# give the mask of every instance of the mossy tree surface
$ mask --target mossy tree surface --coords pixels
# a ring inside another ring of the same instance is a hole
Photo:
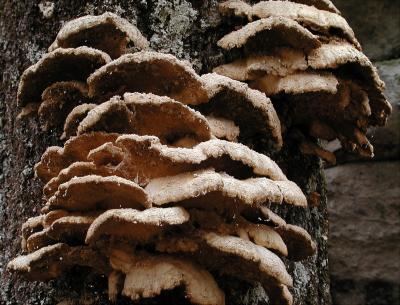
[[[2,73],[0,115],[0,156],[2,163],[0,175],[1,182],[0,205],[0,248],[2,255],[0,259],[0,303],[9,305],[16,304],[54,304],[66,300],[72,300],[79,304],[107,304],[106,279],[100,279],[75,269],[60,279],[47,283],[30,283],[21,278],[6,271],[6,263],[20,252],[21,225],[27,218],[37,214],[42,204],[42,185],[34,175],[33,167],[48,146],[61,145],[56,132],[44,132],[40,130],[37,118],[20,121],[16,119],[18,112],[16,97],[18,80],[23,70],[38,60],[46,51],[63,23],[73,18],[89,14],[100,14],[107,11],[113,12],[133,22],[149,40],[154,50],[173,54],[179,58],[189,60],[198,73],[205,73],[226,60],[216,44],[217,40],[231,30],[221,23],[217,8],[218,1],[153,0],[143,1],[127,0],[123,1],[105,0],[94,1],[62,0],[52,3],[35,1],[5,0],[0,3],[0,42],[2,53],[0,64]],[[327,220],[325,191],[320,161],[315,157],[304,157],[292,143],[293,139],[286,139],[282,152],[272,155],[289,177],[299,185],[307,196],[314,192],[321,194],[318,204],[305,209],[288,206],[275,209],[289,222],[303,227],[311,234],[318,245],[318,253],[306,261],[288,264],[288,269],[294,279],[293,296],[296,304],[330,304],[327,256]],[[265,295],[260,288],[248,286],[231,278],[217,279],[227,294],[226,304],[244,304],[248,305],[267,304]],[[165,300],[175,299],[180,292],[174,291],[165,296]],[[253,144],[262,151],[263,140]],[[130,304],[130,301],[120,299],[119,304]]]

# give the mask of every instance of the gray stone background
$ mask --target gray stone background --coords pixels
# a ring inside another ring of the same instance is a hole
[[[370,161],[349,157],[339,157],[339,165],[326,170],[328,193],[330,228],[329,264],[331,275],[331,288],[333,305],[400,305],[400,116],[399,112],[400,104],[400,0],[333,0],[353,28],[362,45],[365,52],[376,64],[382,78],[386,83],[386,93],[393,105],[393,112],[386,127],[370,131],[370,136],[375,147],[375,158]]]

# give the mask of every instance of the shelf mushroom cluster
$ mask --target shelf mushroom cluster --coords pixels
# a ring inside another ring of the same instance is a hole
[[[33,280],[54,279],[73,266],[86,266],[108,277],[108,296],[113,302],[121,294],[133,300],[158,296],[163,291],[179,287],[184,289],[187,298],[192,304],[211,305],[225,305],[225,297],[214,276],[229,275],[251,283],[260,282],[267,292],[273,304],[292,304],[289,288],[293,283],[281,259],[302,260],[314,254],[316,247],[310,236],[304,229],[287,223],[269,209],[269,204],[289,204],[302,207],[307,206],[307,200],[299,187],[288,179],[273,160],[245,145],[249,139],[263,141],[263,145],[279,148],[282,144],[280,123],[272,104],[265,94],[249,88],[246,84],[215,74],[197,75],[190,65],[170,55],[142,50],[148,47],[147,41],[133,25],[109,12],[100,16],[87,16],[71,21],[63,27],[46,55],[23,73],[17,99],[26,112],[37,110],[44,128],[64,125],[63,138],[67,140],[62,147],[49,147],[35,167],[36,175],[45,183],[43,194],[45,202],[41,215],[28,219],[22,226],[22,247],[26,254],[16,258],[8,264],[8,268]]]
[[[368,126],[384,125],[392,108],[383,94],[384,84],[379,77],[376,69],[362,51],[359,43],[347,22],[329,0],[319,1],[262,1],[252,5],[239,0],[230,0],[220,4],[219,8],[223,18],[237,20],[244,24],[241,28],[236,29],[219,40],[217,45],[228,52],[239,50],[242,54],[241,58],[215,68],[214,72],[245,82],[269,96],[277,109],[284,109],[280,115],[287,115],[289,119],[285,119],[286,127],[299,126],[305,129],[305,140],[308,136],[329,141],[339,139],[344,148],[366,157],[373,157],[373,148],[366,136]],[[334,156],[310,143],[303,144],[304,151],[315,153],[326,159],[334,161]]]

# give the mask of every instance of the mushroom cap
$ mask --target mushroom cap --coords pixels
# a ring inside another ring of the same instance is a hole
[[[287,248],[280,235],[271,226],[263,225],[265,224],[252,223],[243,218],[242,216],[234,214],[234,216],[230,215],[226,216],[218,215],[212,212],[194,209],[188,210],[190,217],[190,222],[194,228],[198,228],[202,230],[211,231],[215,233],[227,235],[237,236],[245,240],[249,240],[258,245],[262,246],[283,256],[288,256]]]
[[[27,219],[27,221],[23,223],[21,231],[22,233],[22,238],[26,240],[27,238],[33,234],[42,230],[43,228],[43,223],[44,215],[40,215],[38,216],[32,217]]]
[[[266,176],[274,180],[288,180],[279,167],[271,158],[254,151],[242,144],[215,139],[203,142],[191,148],[178,148],[162,145],[158,139],[154,137],[148,137],[133,135],[122,135],[115,140],[115,145],[123,150],[127,159],[132,158],[132,163],[137,163],[137,158],[150,158],[146,163],[148,167],[156,166],[161,171],[164,163],[167,168],[164,172],[152,176],[148,173],[149,177],[159,177],[170,174],[179,173],[200,167],[206,167],[213,166],[219,171],[224,171],[234,176],[241,177],[254,175],[257,176]],[[95,154],[93,150],[88,156],[95,164],[103,164],[108,157],[107,155]],[[157,168],[151,170],[157,172]],[[245,174],[246,171],[253,174]],[[185,168],[180,169],[181,165]]]
[[[41,231],[33,233],[33,234],[29,236],[26,240],[26,245],[24,250],[28,252],[32,252],[49,245],[55,244],[56,242],[57,241],[48,236],[47,232],[48,230],[46,229]]]
[[[24,71],[20,79],[17,95],[18,104],[24,106],[30,103],[40,103],[43,91],[53,83],[64,81],[85,81],[91,73],[111,60],[107,54],[98,50],[83,46],[78,48],[58,49],[45,55],[41,60]]]
[[[77,106],[71,110],[71,111],[66,118],[64,124],[63,130],[62,139],[68,139],[73,136],[77,134],[77,130],[82,120],[87,116],[89,112],[97,106],[96,104],[86,104],[86,103]]]
[[[90,175],[104,176],[103,177],[115,175],[117,174],[117,172],[108,167],[102,166],[98,166],[90,162],[75,162],[68,167],[60,171],[58,175],[49,180],[43,189],[43,193],[46,199],[48,199],[58,190],[58,186],[70,180],[75,177],[80,177]]]
[[[338,14],[340,15],[340,12],[336,7],[331,0],[289,0],[289,1],[303,4],[313,6],[321,10],[323,10]]]
[[[57,210],[51,212],[44,216],[43,222],[44,228],[42,231],[33,234],[26,240],[26,247],[29,252],[34,251],[46,246],[54,244],[58,242],[64,242],[70,244],[81,244],[84,242],[84,238],[88,229],[91,224],[101,212],[93,212],[87,213],[77,212],[73,213],[61,210]]]
[[[105,259],[96,251],[87,247],[71,247],[62,243],[58,243],[53,245],[47,246],[40,249],[27,255],[19,256],[8,263],[7,269],[22,274],[29,280],[42,281],[53,279],[60,276],[64,270],[68,269],[72,266],[76,265],[83,266],[88,266],[101,273],[108,273],[109,269],[108,264]]]
[[[270,281],[280,283],[288,286],[292,286],[292,280],[280,258],[276,255],[263,247],[256,245],[249,241],[244,240],[240,238],[231,236],[224,236],[209,232],[203,235],[202,237],[208,247],[221,253],[222,257],[230,257],[234,260],[245,261],[241,268],[240,263],[229,266],[229,263],[225,265],[222,273],[229,274],[243,274],[243,278],[250,274],[251,270],[245,270],[247,264],[257,265],[258,271],[270,278]],[[252,278],[257,281],[258,275],[259,274],[255,273],[248,279]],[[213,264],[217,264],[220,262],[215,262]],[[254,269],[254,267],[249,269]]]
[[[40,161],[35,166],[35,170],[36,174],[42,181],[47,182],[54,177],[63,169],[67,167],[74,162],[86,160],[89,151],[107,142],[113,142],[118,136],[117,134],[98,132],[81,135],[78,137],[74,137],[65,142],[64,147],[53,146],[48,148],[42,156]]]
[[[304,195],[295,183],[288,181],[275,181],[265,178],[251,178],[243,180],[239,180],[226,174],[217,173],[212,169],[206,169],[193,172],[189,172],[168,177],[156,178],[150,181],[145,190],[151,199],[154,206],[159,206],[177,204],[187,207],[195,207],[200,209],[223,210],[227,208],[231,210],[242,209],[246,207],[253,207],[258,208],[263,204],[271,202],[281,204],[285,198],[289,204],[301,206],[307,206],[307,201]]]
[[[171,208],[152,208],[141,211],[130,209],[116,209],[107,211],[102,214],[93,222],[88,230],[86,237],[86,243],[90,244],[95,242],[103,236],[122,237],[132,241],[134,240],[140,242],[148,241],[153,237],[159,235],[169,227],[183,224],[189,220],[189,215],[186,210],[180,207],[173,207]]]
[[[229,0],[219,4],[219,10],[222,15],[227,16],[247,17],[251,15],[252,11],[252,6],[240,0]],[[339,10],[338,10],[330,0],[288,0],[288,1],[302,4],[312,6],[319,9],[338,14],[340,14]]]
[[[131,24],[126,20],[110,12],[97,16],[93,16],[89,15],[74,19],[64,24],[57,35],[56,39],[49,48],[49,52],[59,48],[65,48],[78,47],[83,45],[104,51],[109,54],[112,58],[116,58],[124,54],[127,48],[128,44],[132,44],[138,50],[148,49],[149,43],[146,39],[135,26]]]
[[[62,208],[71,211],[85,211],[98,209],[127,208],[134,208],[141,209],[151,207],[146,192],[137,184],[129,180],[120,177],[114,176],[103,177],[95,175],[88,175],[90,176],[75,177],[67,182],[60,185],[57,192],[48,200],[44,209],[53,209]]]
[[[318,9],[315,7],[288,1],[262,1],[257,3],[256,3],[248,14],[249,19],[258,18],[262,19],[272,17],[283,17],[291,19],[298,22],[305,27],[311,30],[330,36],[334,33],[340,37],[342,37],[353,43],[359,50],[361,47],[359,43],[356,39],[353,31],[344,18],[338,14]]]
[[[254,80],[262,76],[266,75],[286,76],[300,70],[305,70],[309,67],[305,56],[303,52],[295,49],[283,47],[275,49],[267,54],[251,54],[244,58],[239,59],[227,64],[219,66],[213,69],[213,72],[241,81]]]
[[[225,299],[224,293],[220,289],[211,274],[197,265],[187,260],[175,258],[170,256],[140,255],[135,256],[116,250],[111,252],[110,262],[114,269],[121,270],[126,275],[122,294],[134,300],[157,296],[164,290],[170,290],[177,287],[184,286],[186,296],[192,304],[204,305],[225,305]]]
[[[275,162],[266,156],[252,151],[244,145],[220,140],[212,140],[201,143],[192,148],[175,148],[162,145],[157,138],[144,136],[130,135],[121,135],[114,144],[109,142],[90,151],[85,160],[91,160],[95,163],[85,161],[72,163],[69,167],[63,169],[44,186],[44,194],[47,198],[56,192],[59,185],[73,178],[93,174],[103,176],[116,175],[124,178],[137,180],[141,184],[147,184],[149,179],[157,177],[168,176],[211,166],[215,166],[218,171],[223,171],[240,178],[250,177],[255,175],[266,176],[274,180],[281,180],[286,181],[287,179]],[[57,161],[46,157],[47,164],[53,164]],[[55,155],[58,159],[61,155]]]
[[[275,162],[265,155],[258,153],[241,144],[216,139],[203,142],[191,148],[183,148],[169,147],[160,143],[158,138],[149,136],[127,135],[121,135],[114,143],[108,142],[90,151],[83,162],[75,162],[63,169],[44,186],[43,193],[47,199],[57,191],[59,185],[68,181],[72,178],[89,175],[108,176],[113,175],[136,181],[140,185],[145,186],[151,179],[160,177],[169,176],[212,166],[218,171],[224,172],[241,179],[256,176],[265,176],[273,180],[287,181],[286,177]],[[55,160],[47,159],[47,163],[55,163]]]
[[[53,127],[64,124],[64,122],[69,112],[77,105],[88,101],[87,92],[87,88],[84,83],[76,81],[67,81],[65,82],[57,82],[46,88],[42,95],[42,102],[38,110],[39,118],[45,130],[47,130]]]
[[[301,227],[289,224],[284,225],[276,228],[275,229],[281,236],[288,249],[288,258],[296,261],[303,260],[315,254],[316,250],[316,245],[307,231]]]
[[[88,79],[89,91],[90,96],[104,101],[115,95],[119,95],[126,92],[132,92],[153,93],[161,96],[165,95],[185,104],[196,105],[207,101],[207,96],[200,78],[193,69],[187,62],[181,61],[172,55],[148,51],[148,52],[143,51],[132,54],[126,54],[95,71]]]
[[[202,266],[219,273],[234,276],[240,275],[240,278],[252,282],[260,282],[264,286],[285,284],[283,285],[292,286],[293,282],[290,276],[287,272],[285,266],[279,257],[271,251],[248,240],[245,240],[239,237],[221,234],[205,231],[198,231],[198,233],[189,237],[185,237],[160,241],[156,247],[157,250],[163,252],[181,254],[196,260]]]
[[[239,128],[240,132],[239,137],[239,141],[243,141],[250,138],[260,138],[271,143],[276,149],[280,149],[282,145],[282,138],[280,121],[270,99],[260,92],[256,90],[251,89],[245,84],[217,74],[214,73],[202,75],[202,79],[206,86],[209,97],[209,102],[199,106],[199,110],[203,113],[208,114],[212,114],[218,117],[223,117],[233,121]]]
[[[274,226],[275,231],[279,233],[286,245],[288,249],[288,258],[295,260],[301,260],[305,259],[310,256],[314,255],[316,251],[316,246],[311,237],[309,233],[304,229],[298,226],[287,224],[283,219],[273,212],[268,208],[264,206],[260,208],[261,216],[266,220],[271,222]]]
[[[303,50],[307,53],[313,49],[320,46],[321,44],[317,37],[297,22],[291,19],[283,17],[271,17],[262,19],[249,23],[241,28],[226,35],[218,41],[218,46],[226,50],[245,47],[245,50],[255,54],[265,50],[269,50],[274,47],[292,47],[298,49]]]
[[[367,91],[372,112],[371,121],[372,124],[385,125],[388,115],[392,112],[392,107],[383,94],[383,90],[385,89],[385,84],[380,78],[376,69],[365,55],[349,44],[345,43],[333,43],[323,45],[309,54],[308,61],[311,68],[318,69],[337,69],[341,77],[346,78],[350,78],[359,82],[362,87]]]
[[[163,143],[168,143],[173,145],[177,139],[187,136],[193,138],[195,143],[205,141],[211,138],[210,128],[205,117],[199,113],[184,105],[167,97],[162,97],[152,94],[130,93],[125,93],[123,98],[115,97],[91,110],[79,125],[77,131],[78,135],[94,131],[114,132],[124,134],[153,135],[159,137]]]
[[[223,2],[219,4],[218,8],[220,13],[224,16],[230,16],[243,17],[247,18],[252,9],[252,6],[243,1],[239,0],[229,0]]]

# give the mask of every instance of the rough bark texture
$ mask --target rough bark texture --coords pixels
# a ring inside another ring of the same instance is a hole
[[[53,132],[44,133],[38,127],[38,122],[35,118],[24,121],[17,121],[16,90],[19,78],[24,69],[38,60],[46,51],[64,21],[87,14],[100,14],[106,11],[114,12],[134,23],[151,42],[151,47],[158,51],[171,53],[182,59],[190,60],[199,73],[209,72],[214,66],[223,63],[223,55],[216,46],[216,40],[229,31],[220,22],[216,7],[217,1],[155,0],[142,1],[132,0],[99,0],[95,1],[65,0],[54,2],[53,12],[45,9],[51,7],[50,3],[24,0],[3,0],[0,5],[0,44],[3,55],[0,61],[0,67],[2,72],[0,116],[2,129],[0,147],[2,166],[0,178],[2,189],[0,196],[0,250],[2,254],[0,258],[0,303],[9,305],[14,304],[54,304],[66,300],[81,300],[79,304],[108,304],[105,288],[106,279],[87,276],[80,270],[73,270],[61,279],[47,283],[29,283],[18,277],[7,272],[5,268],[8,261],[20,251],[20,230],[22,222],[31,216],[37,214],[43,203],[41,199],[41,184],[34,176],[33,167],[47,146],[61,144]],[[314,157],[303,157],[288,138],[284,149],[274,157],[287,174],[288,178],[298,183],[306,194],[317,192],[321,194],[321,200],[317,206],[304,209],[289,207],[279,208],[279,212],[287,221],[301,226],[308,230],[318,244],[318,254],[305,262],[289,263],[289,270],[294,278],[293,296],[296,304],[330,304],[328,264],[327,259],[327,208],[324,181],[319,160]],[[254,305],[267,303],[265,295],[259,287],[251,287],[230,278],[218,279],[222,287],[228,292],[226,303],[232,305],[239,304]],[[125,300],[120,300],[118,304],[130,304]]]

